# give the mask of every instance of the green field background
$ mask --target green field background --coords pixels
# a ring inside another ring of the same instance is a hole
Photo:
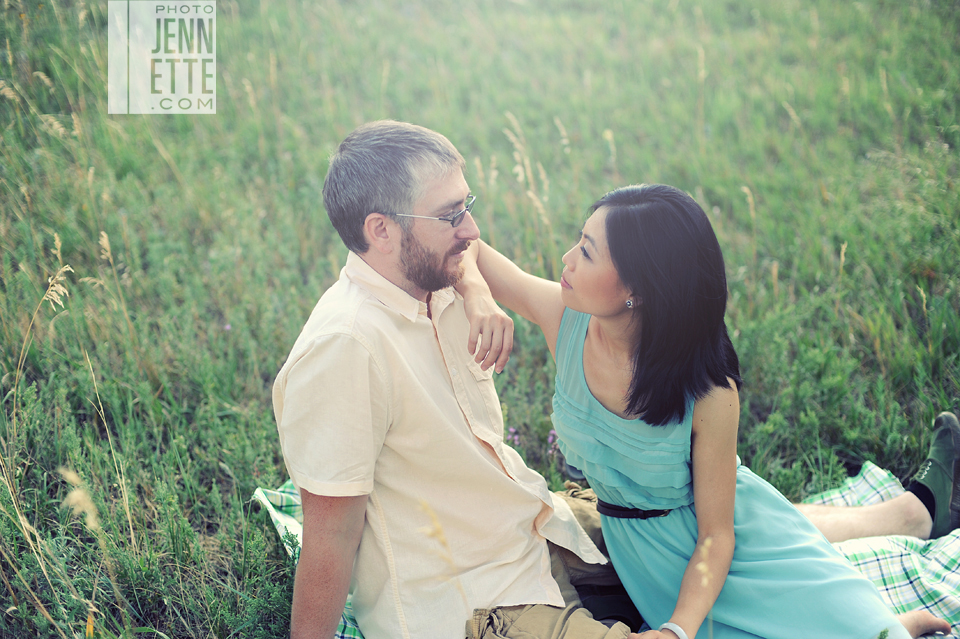
[[[347,255],[323,211],[321,191],[329,154],[356,125],[382,117],[414,122],[445,133],[464,155],[483,237],[526,269],[554,279],[592,201],[612,188],[632,183],[666,182],[690,192],[707,211],[725,252],[730,293],[727,321],[744,373],[739,453],[745,462],[794,500],[835,485],[867,459],[908,478],[924,457],[936,412],[960,409],[960,155],[960,8],[947,0],[836,2],[787,0],[598,2],[507,0],[449,2],[220,0],[217,17],[217,114],[205,116],[110,116],[106,114],[107,2],[4,0],[0,29],[0,517],[0,636],[281,637],[287,633],[293,568],[265,515],[248,501],[256,486],[275,487],[286,479],[270,402],[271,383],[317,298],[334,280]],[[553,365],[537,330],[519,320],[515,354],[498,383],[512,443],[556,487],[561,481],[549,420]]]

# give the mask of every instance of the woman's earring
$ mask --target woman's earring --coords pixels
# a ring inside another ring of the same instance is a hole
[[[627,299],[626,302],[626,307],[630,309],[632,309],[634,306],[634,301],[631,299]]]

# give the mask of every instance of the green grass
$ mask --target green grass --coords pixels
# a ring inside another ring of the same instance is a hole
[[[346,256],[322,209],[321,190],[328,155],[345,135],[363,121],[390,116],[444,132],[465,155],[483,236],[526,269],[554,278],[591,201],[625,183],[664,182],[688,190],[709,213],[725,250],[731,294],[728,321],[745,373],[740,449],[744,461],[793,499],[830,486],[868,458],[904,477],[917,467],[930,440],[929,422],[940,409],[960,409],[960,156],[960,11],[948,1],[803,2],[553,2],[548,9],[525,1],[348,3],[275,0],[218,2],[218,114],[214,116],[107,116],[105,2],[7,1],[0,16],[0,447],[3,483],[0,489],[0,636],[77,636],[92,618],[94,636],[283,637],[288,621],[292,568],[265,515],[248,503],[254,487],[279,485],[285,477],[269,400],[272,381],[316,299],[334,279]],[[553,365],[536,329],[518,323],[516,353],[498,383],[507,416],[528,461],[556,483],[560,479],[547,442]],[[77,501],[97,522],[62,505],[73,487],[57,469],[75,470],[90,501]],[[62,307],[41,301],[59,266],[69,264]]]

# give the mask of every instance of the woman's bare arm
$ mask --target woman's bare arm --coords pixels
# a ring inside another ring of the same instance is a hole
[[[564,307],[559,283],[534,276],[523,271],[510,260],[479,239],[470,246],[463,259],[464,276],[456,287],[466,299],[469,295],[482,297],[485,289],[500,303],[539,326],[543,332],[550,350],[553,355]]]
[[[716,388],[707,396],[697,401],[694,409],[691,453],[694,494],[698,531],[696,548],[682,579],[678,601],[670,620],[684,629],[689,637],[695,636],[718,596],[728,574],[735,546],[734,529],[734,508],[736,488],[736,447],[739,416],[739,399],[736,387],[731,380],[729,389]],[[665,630],[658,633],[650,633],[651,637],[674,638],[674,633]],[[640,636],[647,639],[646,633]]]

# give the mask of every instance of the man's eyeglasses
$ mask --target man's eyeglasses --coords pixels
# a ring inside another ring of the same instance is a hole
[[[450,214],[437,217],[406,214],[394,214],[395,216],[402,217],[421,218],[426,219],[437,220],[450,223],[452,227],[456,227],[460,225],[463,220],[465,215],[471,211],[476,199],[475,195],[469,195],[465,201],[465,205],[463,209],[455,213]]]

